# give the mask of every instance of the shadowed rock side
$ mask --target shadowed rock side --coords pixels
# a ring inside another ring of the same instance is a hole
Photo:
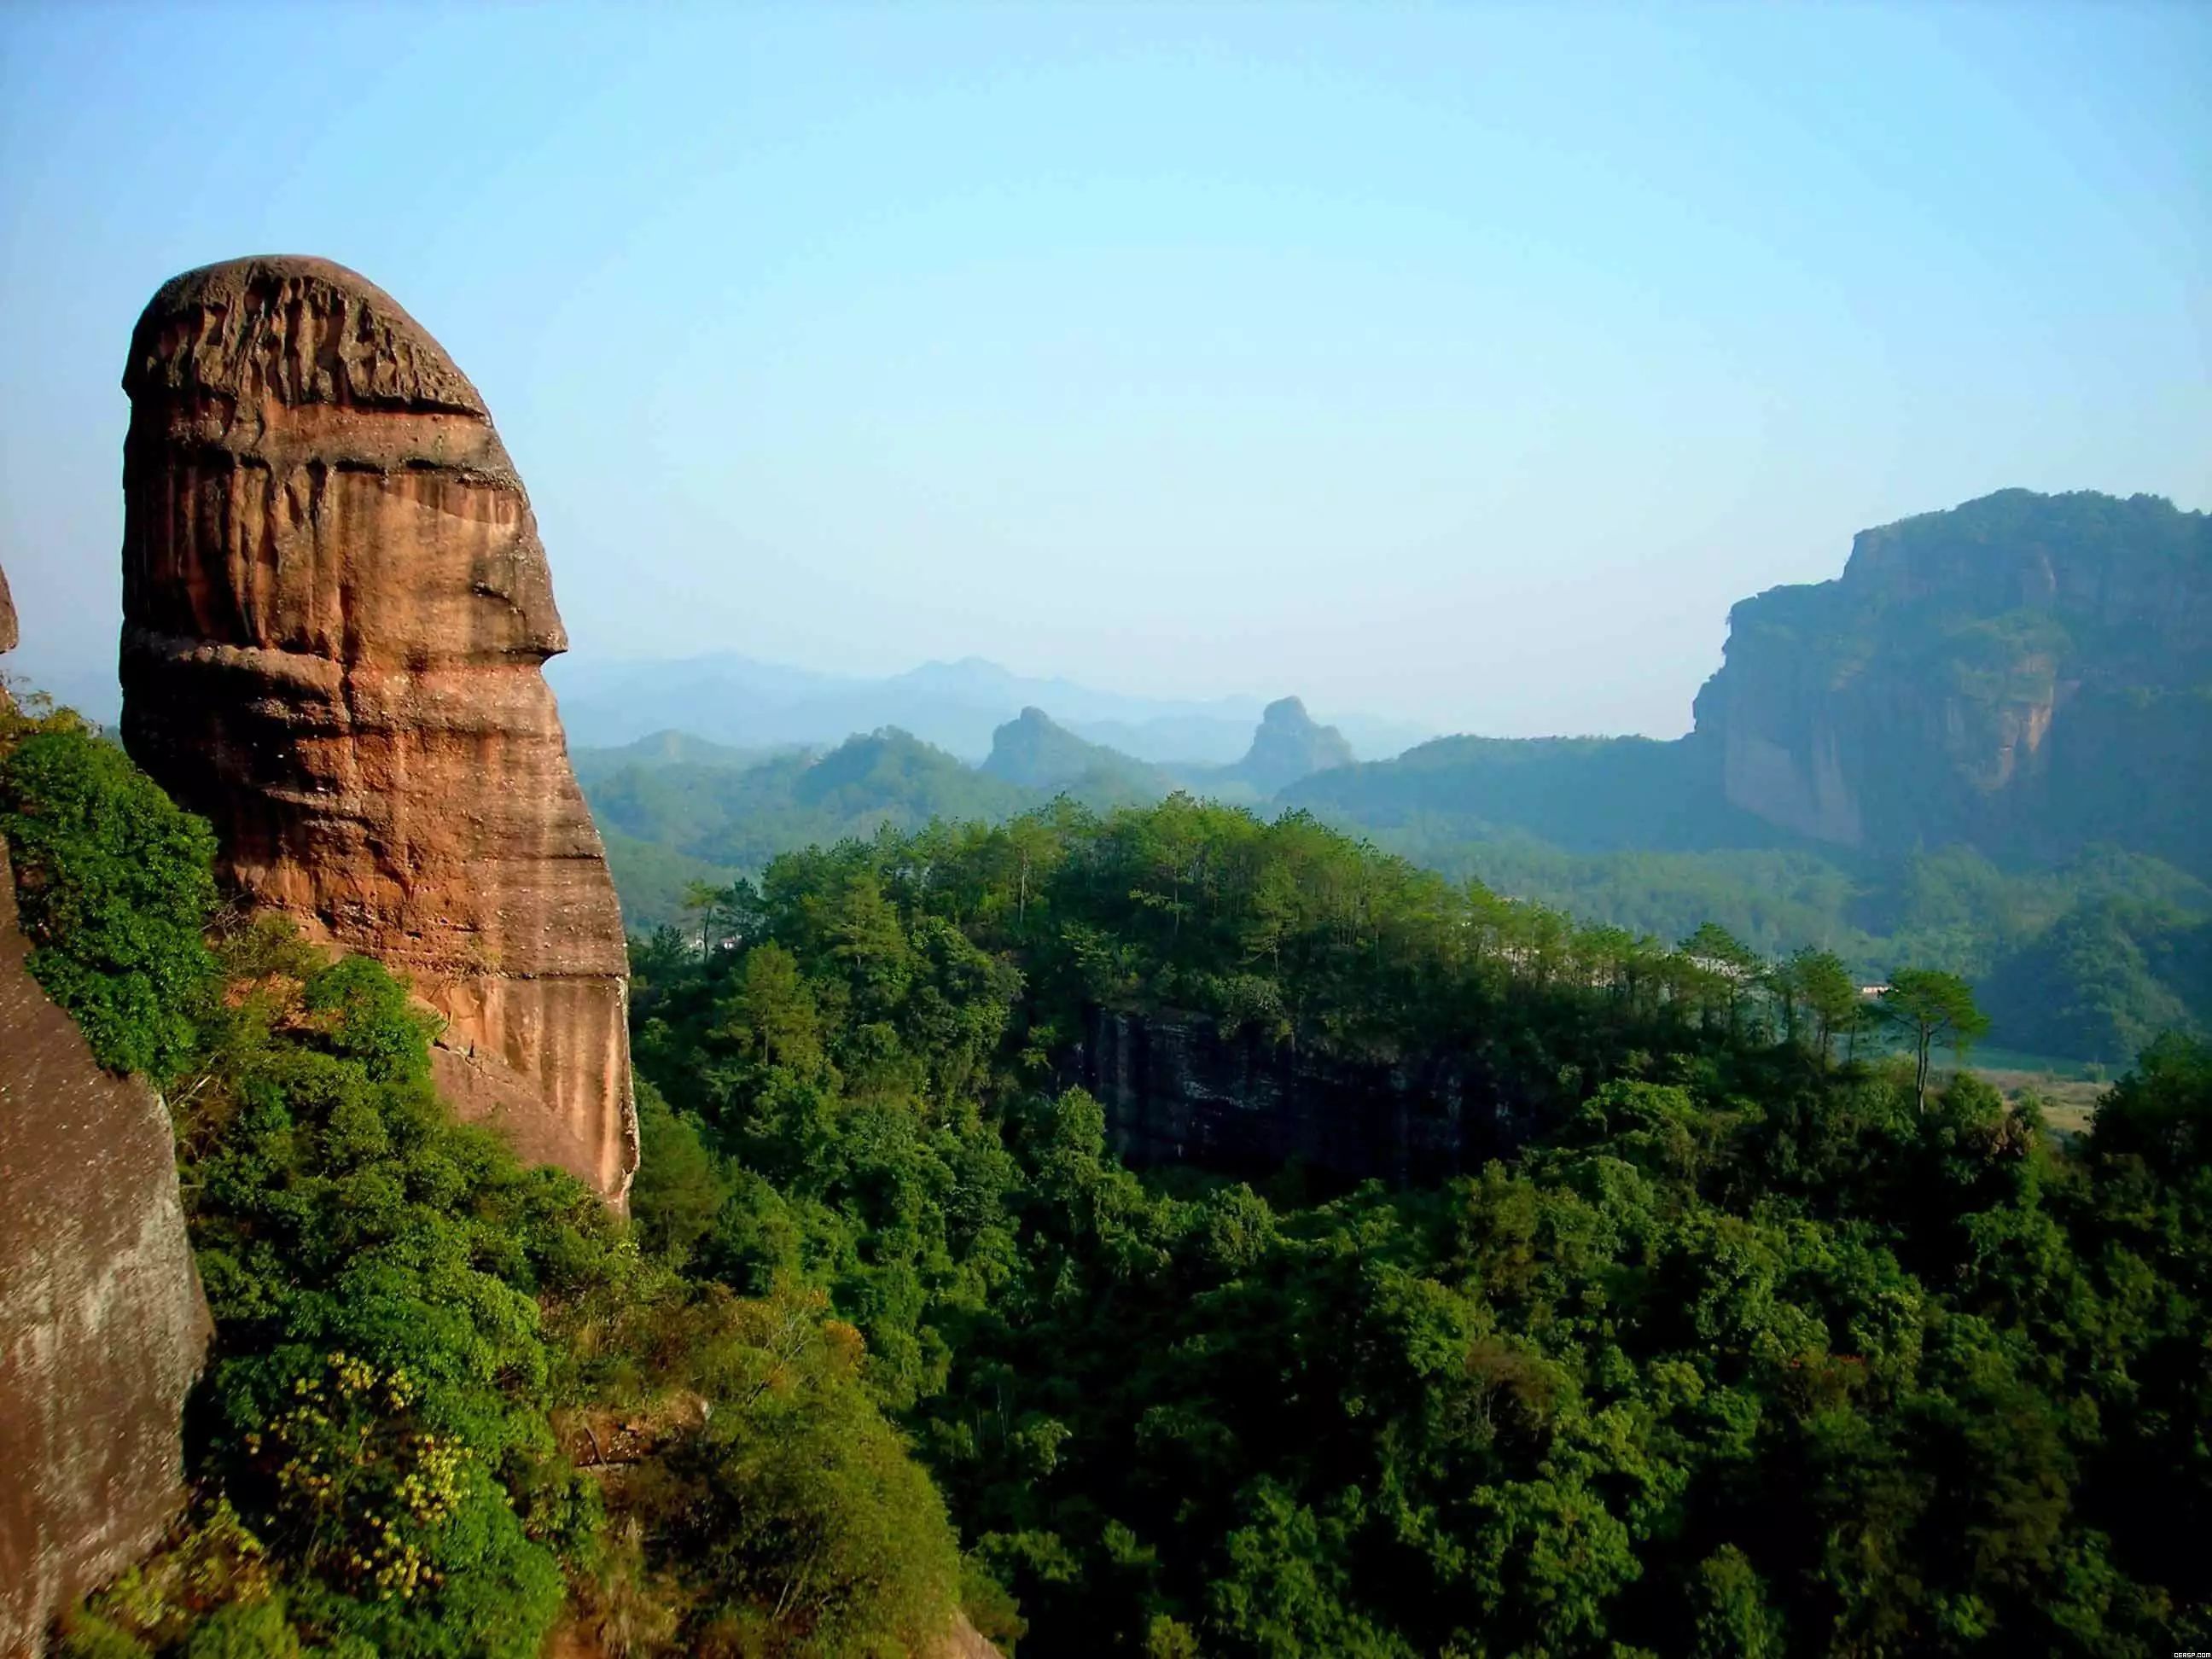
[[[447,1024],[434,1052],[439,1082],[465,1116],[495,1122],[525,1157],[567,1167],[619,1203],[637,1158],[626,1036],[626,956],[617,902],[540,665],[567,646],[528,498],[474,386],[398,303],[358,276],[320,259],[247,258],[183,274],[159,290],[137,325],[123,383],[133,406],[125,453],[124,738],[138,763],[217,830],[224,875],[252,904],[288,913],[313,938],[374,956],[404,974]]]
[[[27,970],[27,944],[17,928],[13,875],[4,842],[0,842],[0,1656],[38,1652],[53,1613],[147,1553],[183,1504],[181,1405],[201,1367],[210,1327],[186,1237],[168,1115],[146,1085],[103,1071],[70,1018],[46,998]],[[14,645],[14,618],[0,575],[0,650]]]
[[[1100,1102],[1115,1155],[1139,1169],[1186,1164],[1209,1171],[1259,1181],[1295,1163],[1349,1183],[1372,1178],[1401,1187],[1430,1183],[1472,1169],[1523,1140],[1558,1103],[1522,1098],[1473,1055],[1427,1055],[1393,1065],[1345,1060],[1268,1043],[1250,1034],[1224,1034],[1210,1018],[1172,1010],[1141,1015],[1093,1008],[1085,1018],[1085,1039],[1068,1056],[1075,1079]]]

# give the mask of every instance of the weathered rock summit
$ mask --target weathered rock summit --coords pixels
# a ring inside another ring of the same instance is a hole
[[[167,1113],[144,1083],[102,1070],[72,1019],[46,996],[26,967],[29,945],[17,927],[14,879],[5,840],[0,840],[0,1176],[9,1196],[0,1206],[0,1656],[42,1651],[49,1618],[149,1550],[184,1504],[180,1411],[204,1357],[210,1326],[187,1237]],[[16,631],[4,575],[0,575],[0,650],[13,648]]]
[[[495,1122],[526,1157],[564,1166],[620,1202],[637,1158],[626,1032],[627,966],[622,925],[602,847],[574,779],[543,662],[567,647],[530,501],[477,390],[431,336],[389,296],[354,272],[319,258],[262,256],[185,272],[161,287],[138,321],[123,381],[133,405],[125,453],[124,738],[134,758],[179,801],[211,819],[221,842],[222,874],[250,904],[289,915],[311,938],[375,957],[404,975],[445,1024],[434,1055],[440,1085],[464,1115]]]

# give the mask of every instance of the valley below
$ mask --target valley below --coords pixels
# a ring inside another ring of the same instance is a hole
[[[1838,581],[1771,592],[1738,605],[1723,665],[1698,698],[1696,728],[1684,738],[1430,739],[1388,758],[1358,761],[1352,742],[1285,698],[1255,723],[1242,759],[1143,757],[1079,735],[1044,708],[1006,708],[979,765],[896,726],[763,755],[669,730],[577,753],[632,931],[682,924],[691,885],[757,874],[778,853],[939,820],[1002,822],[1064,800],[1096,812],[1152,804],[1177,792],[1270,815],[1298,811],[1454,878],[1669,944],[1713,923],[1768,961],[1806,947],[1835,952],[1865,984],[1909,962],[1956,972],[1978,986],[1994,1021],[1990,1042],[2060,1073],[2121,1070],[2159,1031],[2212,1022],[2212,563],[2203,519],[2153,500],[2008,492],[1862,535]],[[991,698],[1056,688],[1073,708],[1096,707],[1099,695],[1056,682],[1018,682],[986,665],[969,667],[969,728],[991,717]],[[678,714],[702,730],[769,722],[735,689]],[[672,712],[666,700],[644,700],[632,722]]]

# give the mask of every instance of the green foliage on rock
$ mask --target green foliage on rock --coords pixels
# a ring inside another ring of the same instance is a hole
[[[187,1065],[212,965],[201,936],[216,906],[212,836],[204,821],[182,811],[116,747],[69,715],[0,732],[0,829],[13,853],[21,924],[33,946],[30,969],[50,995],[76,1018],[101,1063],[167,1083]]]
[[[963,1570],[939,1499],[864,1382],[859,1339],[814,1296],[772,1286],[756,1302],[677,1278],[682,1238],[648,1229],[649,1253],[590,1190],[560,1171],[523,1167],[489,1130],[457,1125],[430,1084],[428,1019],[391,974],[362,957],[331,960],[273,920],[215,928],[210,839],[112,747],[64,719],[10,732],[0,755],[1,816],[45,981],[82,1021],[104,1060],[171,1082],[188,1222],[217,1336],[186,1432],[195,1507],[170,1544],[68,1620],[64,1652],[179,1659],[311,1654],[532,1659],[562,1621],[630,1653],[870,1655],[908,1651],[948,1627]],[[686,1167],[669,1149],[666,1111],[647,1096],[647,1133],[662,1159],[646,1193],[662,1217],[679,1211]],[[716,1508],[744,1519],[711,1553],[693,1547],[697,1516]],[[641,1424],[611,1473],[598,1427]]]

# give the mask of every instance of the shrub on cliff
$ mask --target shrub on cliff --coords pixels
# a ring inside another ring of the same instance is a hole
[[[195,1048],[196,1020],[212,981],[214,963],[201,938],[216,902],[210,867],[215,842],[204,821],[179,808],[118,750],[66,714],[0,737],[0,828],[13,850],[22,928],[34,946],[30,969],[50,995],[76,1018],[102,1065],[142,1073],[165,1085],[183,1070]]]

